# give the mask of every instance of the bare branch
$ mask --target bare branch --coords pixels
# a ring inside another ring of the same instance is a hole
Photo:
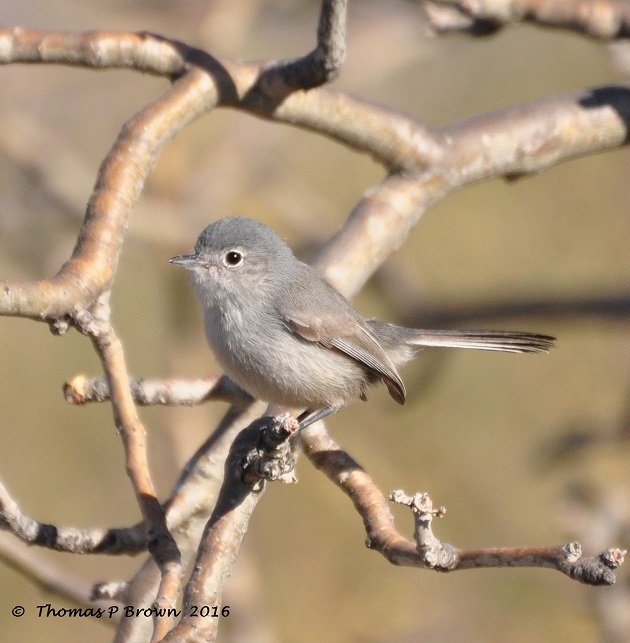
[[[163,76],[175,77],[181,75],[186,69],[185,63],[177,48],[169,41],[148,33],[129,33],[96,31],[80,33],[66,32],[40,31],[18,27],[0,30],[0,64],[7,64],[12,62],[31,63],[52,63],[95,68],[126,68]]]
[[[214,640],[219,619],[201,619],[194,617],[192,607],[198,605],[221,605],[223,585],[236,559],[251,516],[265,489],[264,479],[283,479],[288,472],[283,464],[275,466],[269,464],[274,461],[286,463],[287,452],[283,447],[295,434],[297,423],[294,418],[286,415],[274,418],[264,417],[254,422],[239,434],[232,445],[225,466],[225,477],[213,512],[205,528],[191,576],[184,593],[182,618],[175,628],[165,637],[164,641],[180,641],[189,639],[193,632],[195,639]],[[261,476],[255,475],[255,469],[261,469]],[[266,460],[267,465],[260,466]]]
[[[355,293],[370,275],[403,240],[428,207],[462,185],[498,176],[513,178],[539,171],[569,158],[626,145],[630,123],[630,87],[603,87],[539,101],[436,129],[399,113],[317,87],[337,77],[345,54],[346,0],[323,0],[316,50],[292,61],[242,64],[220,60],[201,50],[154,35],[95,32],[82,34],[0,29],[0,63],[21,62],[61,63],[94,68],[127,68],[163,76],[175,84],[128,122],[102,165],[73,254],[54,278],[35,282],[0,282],[0,314],[19,315],[50,322],[58,333],[73,325],[91,339],[104,367],[107,381],[77,377],[65,386],[66,398],[73,403],[110,399],[125,448],[127,468],[145,522],[127,530],[62,530],[28,519],[0,486],[1,523],[28,542],[40,542],[43,532],[47,546],[92,551],[148,545],[152,555],[131,584],[99,587],[101,595],[130,597],[135,604],[174,605],[180,590],[181,563],[194,554],[201,527],[214,503],[223,449],[217,447],[251,411],[252,405],[230,410],[222,426],[189,462],[164,508],[158,501],[147,463],[145,431],[133,403],[193,403],[238,395],[223,380],[190,382],[129,379],[121,344],[111,325],[107,297],[117,267],[130,212],[140,195],[154,160],[167,141],[196,117],[217,106],[236,108],[261,117],[305,128],[372,155],[390,174],[359,202],[349,220],[318,259],[317,265],[347,296]],[[303,435],[306,453],[352,500],[363,519],[370,544],[392,562],[446,571],[475,567],[520,566],[551,567],[586,583],[603,584],[614,582],[614,569],[622,563],[625,551],[613,548],[594,559],[585,559],[575,542],[563,547],[460,550],[439,541],[431,529],[435,512],[427,495],[395,496],[414,511],[415,543],[397,533],[387,501],[364,470],[316,425]],[[203,534],[194,570],[185,592],[185,605],[220,605],[222,589],[266,480],[286,478],[292,469],[294,427],[279,417],[268,427],[269,418],[248,427],[232,445],[219,497]],[[602,0],[590,14],[582,1],[548,3],[541,0],[493,0],[494,16],[487,0],[461,0],[454,5],[477,25],[493,30],[508,20],[528,20],[577,29],[600,38],[627,37],[628,20],[623,6]],[[193,631],[209,639],[216,634],[217,619],[189,621],[190,609],[184,609],[185,617],[166,639],[183,640]],[[153,641],[164,636],[171,623],[164,618],[154,621]],[[125,618],[119,629],[120,641],[139,626]]]
[[[0,482],[0,527],[11,532],[26,544],[41,546],[59,551],[81,554],[97,553],[124,554],[136,552],[146,548],[146,535],[143,528],[113,529],[94,528],[86,529],[58,526],[39,522],[24,513],[5,487]]]
[[[264,405],[259,402],[250,404],[243,408],[230,407],[217,428],[186,464],[166,504],[167,522],[177,542],[183,560],[187,563],[195,557],[201,536],[208,519],[215,506],[222,482],[226,458],[235,438],[240,431],[261,415]],[[160,572],[150,557],[132,579],[126,592],[127,603],[142,607],[151,607],[160,582]],[[119,640],[146,640],[151,633],[146,631],[147,621],[135,618],[122,618],[118,632]]]
[[[292,90],[300,89],[307,90],[335,80],[338,76],[345,56],[345,39],[347,4],[347,0],[323,0],[317,35],[317,47],[306,56],[292,60],[273,64],[267,67],[261,79],[260,87],[264,89],[269,84],[273,84],[278,79]]]
[[[140,195],[145,180],[160,149],[170,138],[211,105],[218,98],[211,80],[206,74],[191,72],[177,82],[159,99],[144,109],[128,122],[102,165],[72,257],[52,279],[33,282],[0,282],[0,314],[22,316],[45,320],[62,318],[91,305],[111,284],[117,266],[129,214]],[[119,65],[124,47],[106,47],[116,42],[113,34],[88,34],[83,36],[68,34],[45,34],[20,30],[1,30],[0,45],[4,45],[2,60],[6,62],[62,62],[87,65],[92,58],[87,51],[98,50],[97,44],[103,40],[105,48],[113,57],[100,60],[101,64]],[[129,66],[139,61],[131,53],[121,58]],[[7,33],[11,33],[13,49],[9,51]],[[83,43],[83,37],[92,49],[80,47],[77,42]],[[141,42],[140,56],[149,40]]]
[[[165,512],[158,500],[149,469],[146,442],[146,432],[137,414],[128,384],[129,379],[122,346],[110,323],[109,294],[100,297],[90,313],[83,313],[77,320],[81,331],[90,337],[102,363],[109,385],[115,423],[119,430],[125,450],[127,471],[145,522],[148,548],[161,573],[161,582],[155,602],[158,607],[174,607],[180,591],[180,580],[182,569],[180,553],[176,543],[166,524]],[[169,628],[169,618],[156,616],[154,622],[153,640],[160,640]]]
[[[555,569],[575,580],[592,585],[610,585],[615,583],[614,570],[622,565],[627,551],[617,548],[608,549],[596,557],[583,558],[581,544],[574,542],[555,547],[487,548],[475,550],[457,550],[451,545],[440,542],[432,532],[432,517],[442,517],[447,512],[443,507],[434,511],[429,495],[420,493],[410,496],[399,490],[391,492],[390,499],[397,503],[410,507],[414,516],[416,549],[423,561],[425,567],[439,571],[453,571],[463,569],[493,567],[546,567]]]
[[[32,551],[20,546],[14,539],[4,536],[0,536],[0,560],[27,578],[42,590],[56,594],[82,607],[87,615],[91,615],[95,617],[100,609],[106,612],[111,603],[108,597],[104,596],[96,604],[91,594],[90,585],[84,581],[69,574],[67,568],[58,565],[33,555]],[[118,618],[113,611],[111,618],[100,619],[113,627],[117,622]]]
[[[539,171],[569,158],[626,144],[630,116],[630,91],[627,86],[608,87],[537,101],[527,106],[509,109],[436,130],[387,109],[321,89],[287,94],[282,88],[265,88],[268,100],[261,101],[257,85],[266,72],[264,66],[221,61],[196,49],[144,34],[141,40],[120,36],[125,47],[111,46],[117,35],[92,33],[82,36],[93,49],[103,38],[103,52],[110,52],[110,66],[135,64],[139,56],[119,56],[134,43],[146,54],[154,37],[157,52],[168,51],[169,60],[181,55],[179,70],[189,70],[159,99],[130,120],[103,164],[73,256],[53,279],[28,283],[0,282],[0,313],[50,320],[73,315],[74,309],[89,306],[112,282],[130,209],[135,203],[155,157],[166,141],[201,113],[218,105],[236,107],[263,117],[317,131],[361,151],[368,152],[394,173],[356,207],[347,229],[357,241],[336,274],[347,268],[349,262],[361,267],[346,295],[355,291],[403,239],[428,206],[462,185],[496,176],[516,176]],[[51,61],[90,65],[91,56],[75,52],[80,36],[4,30],[5,49],[3,58],[6,62]],[[343,230],[326,253],[335,254],[338,243],[347,244],[350,235]],[[366,238],[373,253],[369,263],[364,263]],[[55,48],[44,47],[47,37],[54,38]],[[150,62],[149,55],[141,58],[143,70]],[[101,66],[108,65],[104,54],[98,58]],[[360,228],[368,236],[364,239],[358,232]],[[155,61],[154,70],[164,69]]]
[[[545,99],[471,119],[442,129],[443,146],[441,159],[422,172],[409,171],[391,174],[378,187],[367,193],[354,209],[346,223],[324,249],[314,264],[347,296],[354,295],[376,268],[400,245],[428,207],[454,190],[467,184],[497,176],[515,177],[540,171],[560,162],[581,155],[626,144],[630,125],[630,87],[614,86],[578,92],[561,97]]]
[[[242,405],[252,402],[252,397],[224,375],[201,379],[187,380],[171,378],[167,379],[132,378],[129,383],[134,402],[141,406],[164,405],[194,406],[209,401],[222,401]],[[110,399],[110,391],[106,378],[88,378],[83,375],[78,375],[64,384],[63,391],[66,401],[71,404],[80,405],[92,402],[103,402]]]
[[[624,39],[630,37],[630,7],[627,2],[615,0],[431,0],[427,2],[427,13],[432,27],[436,32],[465,31],[473,35],[488,35],[509,24],[524,21],[547,27],[575,31],[595,39],[604,40]]]
[[[618,548],[608,549],[597,557],[583,558],[578,542],[556,547],[489,548],[474,550],[460,550],[447,543],[441,543],[433,534],[431,524],[434,516],[444,516],[445,508],[434,510],[427,494],[408,496],[400,491],[392,492],[392,500],[411,507],[415,521],[415,543],[401,536],[395,528],[394,520],[386,500],[367,473],[331,439],[321,424],[317,423],[304,431],[302,436],[304,452],[310,461],[349,496],[363,520],[367,535],[368,547],[377,550],[393,564],[420,567],[446,572],[474,568],[527,566],[553,568],[578,581],[593,585],[608,585],[615,582],[615,570],[623,563],[626,551]]]
[[[442,130],[451,151],[445,165],[456,184],[461,185],[491,177],[504,176],[511,178],[543,170],[562,161],[626,144],[630,127],[630,86],[621,85],[599,87],[541,100],[468,119]]]
[[[411,228],[419,219],[428,206],[446,193],[447,186],[444,177],[428,172],[420,176],[393,174],[384,179],[379,186],[367,193],[355,207],[346,223],[323,249],[313,263],[337,289],[347,296],[356,294],[368,278],[391,253],[403,243]]]
[[[545,567],[558,570],[574,580],[593,586],[603,586],[615,584],[615,570],[623,564],[627,549],[611,548],[594,557],[583,557],[581,545],[575,541],[561,546],[549,547],[489,548],[474,550],[463,550],[459,552],[459,561],[457,569],[466,569],[492,567]]]

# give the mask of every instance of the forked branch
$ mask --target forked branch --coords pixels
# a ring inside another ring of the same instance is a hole
[[[367,546],[379,552],[393,564],[418,567],[444,572],[475,568],[504,567],[543,567],[556,569],[573,579],[590,585],[609,585],[615,583],[615,570],[623,563],[626,551],[618,548],[612,548],[595,557],[583,558],[579,542],[556,547],[487,548],[472,550],[459,549],[447,543],[443,543],[433,534],[432,525],[433,517],[442,517],[446,512],[445,508],[434,509],[428,494],[407,495],[401,491],[392,492],[390,500],[410,507],[414,515],[415,541],[410,541],[397,531],[387,500],[370,477],[355,460],[335,443],[320,423],[306,429],[303,436],[303,450],[308,459],[349,497],[363,520],[367,536]]]
[[[26,282],[0,282],[0,314],[44,320],[59,334],[73,326],[89,337],[104,366],[105,380],[73,379],[65,393],[74,404],[109,398],[125,449],[127,468],[144,522],[120,533],[118,547],[140,547],[144,535],[160,574],[145,566],[129,585],[101,586],[102,595],[128,595],[169,607],[180,593],[181,559],[176,537],[200,536],[195,529],[214,507],[198,547],[196,567],[185,591],[185,605],[219,605],[224,581],[231,568],[266,480],[291,478],[295,427],[286,418],[254,423],[233,443],[217,503],[208,481],[219,484],[218,464],[241,422],[252,420],[253,407],[245,398],[238,398],[243,407],[229,411],[221,427],[190,460],[166,505],[159,504],[149,470],[144,429],[133,403],[194,403],[238,395],[224,382],[205,381],[183,392],[176,382],[135,382],[129,379],[121,343],[111,324],[107,298],[117,267],[130,215],[155,160],[166,143],[194,119],[217,107],[227,107],[322,134],[378,160],[387,175],[361,199],[344,225],[317,259],[317,266],[345,295],[352,295],[404,239],[429,206],[464,185],[494,177],[513,178],[545,169],[568,159],[627,145],[630,126],[630,86],[599,87],[538,101],[437,128],[412,117],[319,87],[337,77],[345,54],[346,0],[323,0],[315,50],[298,59],[241,64],[157,35],[96,32],[81,34],[0,29],[0,63],[57,63],[93,68],[125,68],[162,76],[172,84],[163,95],[128,121],[101,167],[73,253],[53,278]],[[476,567],[523,566],[551,567],[588,584],[614,583],[614,571],[623,561],[625,550],[611,549],[594,558],[583,558],[578,546],[460,550],[439,541],[431,529],[435,513],[427,496],[396,493],[395,498],[412,509],[415,522],[415,542],[397,533],[387,501],[366,472],[331,440],[321,426],[315,425],[302,436],[309,459],[350,497],[363,519],[370,545],[394,563],[448,571]],[[628,10],[625,4],[604,0],[594,3],[529,0],[492,0],[493,11],[485,0],[461,0],[447,4],[474,23],[496,28],[507,21],[524,20],[576,29],[599,38],[623,38],[628,36]],[[74,537],[84,552],[110,547],[113,530],[58,531],[52,536],[24,513],[0,486],[0,521],[26,541],[68,550]],[[185,617],[167,637],[183,641],[195,628]],[[152,640],[161,639],[172,624],[166,619],[155,620]],[[210,639],[216,634],[216,619],[207,619],[203,635]],[[137,624],[123,621],[119,634],[124,638]]]

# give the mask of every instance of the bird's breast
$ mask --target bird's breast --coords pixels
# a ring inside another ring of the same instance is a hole
[[[228,376],[255,397],[274,403],[299,408],[318,408],[329,405],[342,406],[351,399],[359,396],[364,389],[367,376],[364,368],[346,356],[295,335],[281,319],[269,310],[224,306],[220,309],[208,310],[206,316],[206,334],[211,347],[218,361]]]

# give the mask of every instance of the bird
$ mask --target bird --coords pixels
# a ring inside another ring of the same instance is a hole
[[[169,261],[189,271],[203,313],[207,340],[217,360],[228,376],[253,397],[275,404],[302,411],[298,416],[300,430],[334,413],[356,398],[367,400],[368,386],[382,381],[393,400],[402,405],[406,400],[406,389],[398,370],[425,347],[452,347],[516,353],[545,353],[552,347],[556,338],[543,334],[515,331],[469,330],[431,330],[410,328],[362,316],[342,294],[311,266],[297,259],[283,239],[263,223],[247,217],[224,217],[207,226],[198,237],[193,254],[173,256]]]

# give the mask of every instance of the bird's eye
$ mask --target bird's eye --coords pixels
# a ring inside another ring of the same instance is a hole
[[[224,264],[229,267],[235,267],[242,263],[243,259],[243,255],[240,251],[236,250],[231,250],[226,252],[223,258]]]

